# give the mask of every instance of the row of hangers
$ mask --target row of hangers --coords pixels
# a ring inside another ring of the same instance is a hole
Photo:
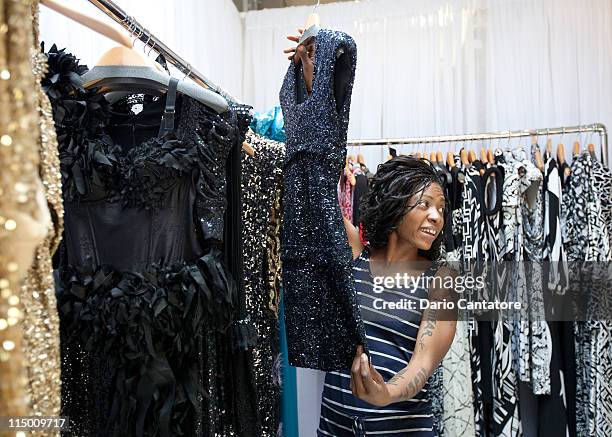
[[[128,17],[125,23],[129,29],[129,35],[98,19],[82,12],[57,0],[41,0],[41,4],[120,44],[103,53],[95,66],[82,76],[84,89],[96,88],[97,92],[105,94],[111,102],[133,93],[143,93],[160,96],[166,93],[172,78],[170,74],[164,71],[159,64],[148,57],[156,47],[152,44],[147,53],[145,49],[149,46],[150,38],[145,42],[141,53],[135,49],[135,40],[142,36],[144,30],[138,29],[134,21]],[[185,81],[190,71],[178,82],[177,91],[197,100],[218,113],[226,111],[229,107],[229,101],[221,95],[192,81]],[[254,156],[254,149],[245,141],[242,146],[249,155]]]
[[[464,166],[468,166],[477,160],[485,164],[495,164],[494,150],[491,148],[480,147],[479,158],[476,151],[472,149],[462,148],[460,152],[460,158],[461,162]],[[433,165],[445,165],[449,168],[455,167],[455,160],[454,153],[449,151],[446,155],[446,162],[444,159],[444,154],[439,150],[430,152],[417,150],[408,153],[420,159],[428,159]],[[544,161],[539,146],[537,146],[537,137],[532,135],[532,146],[536,146],[535,155],[536,166],[542,171],[544,171]],[[565,146],[561,141],[557,146],[556,153],[557,161],[561,164],[565,164]],[[577,157],[582,151],[580,141],[573,142],[572,155]],[[553,144],[552,139],[548,138],[546,142],[546,150],[547,154],[553,156]],[[587,146],[587,150],[594,159],[597,159],[594,144],[589,142]],[[387,160],[392,159],[397,152],[393,148],[389,147],[390,152],[387,156]],[[565,166],[565,171],[568,172],[569,168]]]

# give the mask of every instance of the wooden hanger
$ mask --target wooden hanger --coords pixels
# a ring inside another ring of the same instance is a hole
[[[454,156],[452,152],[448,151],[450,152],[447,152],[447,159],[446,161],[449,168],[453,168],[455,164]]]
[[[532,150],[534,150],[534,156],[536,163],[537,168],[541,171],[543,172],[544,170],[544,166],[540,149],[537,143],[537,136],[532,134],[531,138],[531,142]]]
[[[561,164],[565,163],[565,158],[564,145],[561,143],[560,142],[557,146],[557,159]]]
[[[463,165],[467,167],[470,163],[469,159],[468,154],[465,148],[462,148],[460,152],[460,159]]]
[[[476,155],[474,151],[475,150],[469,150],[468,156],[469,162],[470,163],[472,163],[477,160]]]
[[[546,150],[549,155],[552,156],[553,152],[553,148],[552,139],[548,139],[546,143]]]
[[[573,156],[576,156],[580,154],[581,150],[581,149],[579,141],[575,141],[573,145]]]
[[[242,145],[242,149],[249,155],[252,157],[254,157],[255,152],[251,145],[245,140]]]
[[[437,163],[437,157],[436,153],[432,151],[429,156],[429,159],[432,164],[433,164]]]
[[[112,26],[98,19],[85,14],[57,0],[40,0],[43,5],[80,24],[120,44],[104,53],[95,67],[82,76],[85,88],[100,87],[100,92],[120,91],[131,85],[131,91],[137,91],[144,88],[154,94],[159,94],[166,91],[171,77],[161,71],[160,66],[152,60],[133,49],[133,45],[129,36]],[[188,95],[220,113],[228,109],[228,103],[222,96],[193,83],[181,81],[178,87],[178,91]],[[130,72],[123,75],[123,79],[128,79],[129,84],[119,78],[122,74],[119,70],[122,67],[127,67]],[[114,80],[116,85],[104,88],[104,83],[109,84]],[[102,70],[94,71],[97,67],[102,67]],[[105,74],[112,72],[112,75]]]
[[[484,147],[481,147],[480,152],[481,158],[481,162],[485,163],[484,164],[488,163],[488,156]]]
[[[588,151],[590,155],[593,159],[597,159],[596,153],[595,151],[595,147],[593,143],[589,143],[587,147]]]
[[[487,149],[487,154],[488,162],[491,164],[495,164],[495,159],[493,150],[490,148]]]
[[[361,153],[358,153],[357,157],[357,161],[360,165],[365,166],[366,166],[365,162],[364,157]]]
[[[302,44],[311,38],[316,36],[320,29],[320,18],[316,11],[320,4],[320,0],[317,0],[317,4],[314,6],[313,11],[308,17],[305,25],[303,33],[298,41],[298,45]]]
[[[85,14],[57,0],[41,0],[40,3],[49,8],[85,26],[125,47],[131,48],[132,44],[129,37],[114,27],[98,19]]]

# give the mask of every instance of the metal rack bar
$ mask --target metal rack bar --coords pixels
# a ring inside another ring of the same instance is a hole
[[[242,103],[232,96],[222,88],[214,84],[201,73],[182,58],[171,49],[158,38],[150,32],[111,0],[87,0],[131,33],[145,44],[164,56],[168,62],[169,62],[188,77],[192,79],[197,83],[217,93],[230,102],[237,103]]]
[[[608,156],[608,136],[606,126],[600,123],[595,124],[565,127],[527,130],[509,131],[469,134],[420,137],[375,139],[361,139],[347,141],[347,145],[352,146],[385,146],[397,144],[407,145],[408,144],[419,144],[453,142],[480,141],[494,139],[506,139],[522,137],[541,136],[560,135],[576,133],[593,132],[600,134],[601,146],[601,158],[603,163],[607,166]]]

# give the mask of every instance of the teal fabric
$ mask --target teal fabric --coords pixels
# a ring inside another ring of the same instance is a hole
[[[250,126],[254,132],[264,137],[275,141],[284,142],[286,141],[284,126],[284,119],[280,106],[276,106],[267,112],[256,112]]]
[[[280,328],[281,358],[282,360],[282,383],[281,406],[281,416],[283,431],[283,437],[299,437],[298,424],[297,401],[296,369],[289,365],[288,358],[287,342],[285,329],[284,310],[284,306],[281,297],[280,314],[279,320]]]

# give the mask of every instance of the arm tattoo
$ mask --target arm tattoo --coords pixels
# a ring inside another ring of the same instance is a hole
[[[399,385],[399,381],[404,379],[403,375],[407,372],[408,368],[409,367],[406,367],[401,370],[388,381],[387,384],[396,385],[396,386]]]
[[[426,349],[425,338],[433,336],[433,331],[436,325],[437,319],[437,309],[431,309],[427,310],[426,317],[426,323],[420,336],[419,341],[419,345],[422,352]]]
[[[404,389],[403,393],[405,399],[410,399],[414,397],[422,388],[425,384],[427,380],[427,373],[422,366],[417,373],[412,381],[408,383],[408,384]]]
[[[422,366],[414,377],[412,381],[408,382],[406,386],[401,390],[402,396],[402,400],[407,400],[413,398],[422,388],[425,384],[428,378],[426,371]],[[408,369],[407,367],[400,371],[392,378],[387,382],[387,384],[399,386],[401,381],[405,380],[404,375]]]

